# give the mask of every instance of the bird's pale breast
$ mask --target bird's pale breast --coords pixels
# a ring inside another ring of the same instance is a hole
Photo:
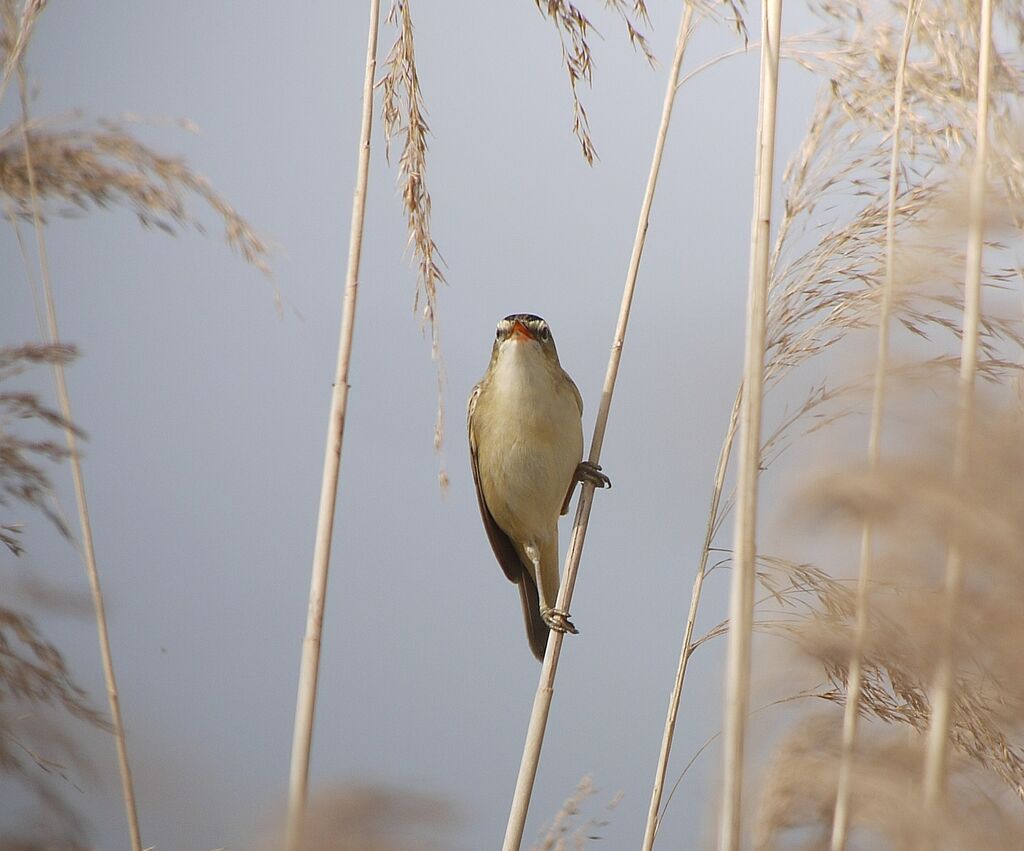
[[[535,345],[521,344],[513,346],[498,359],[490,382],[478,401],[474,418],[483,493],[495,521],[513,538],[521,542],[542,542],[556,530],[558,516],[567,491],[582,455],[582,433],[581,418],[575,395],[558,366],[549,364]]]

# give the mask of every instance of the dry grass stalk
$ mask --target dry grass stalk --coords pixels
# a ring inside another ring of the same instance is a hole
[[[884,276],[891,146],[887,142],[893,123],[893,94],[901,32],[879,20],[867,25],[857,6],[824,3],[819,10],[833,28],[810,39],[792,39],[789,50],[800,63],[827,80],[807,135],[785,171],[788,187],[771,266],[766,373],[769,393],[796,369],[834,349],[850,332],[875,326]],[[974,139],[974,95],[964,63],[963,39],[969,34],[962,8],[943,1],[940,8],[923,10],[912,39],[919,46],[906,77],[905,146],[914,157],[914,168],[904,161],[895,210],[895,230],[900,236],[902,262],[897,274],[906,279],[906,263],[930,267],[917,277],[953,285],[962,256],[934,234],[936,224],[946,217],[951,171],[957,166],[950,145],[970,147]],[[860,379],[835,385],[824,381],[814,385],[803,404],[785,412],[762,446],[762,466],[771,465],[794,437],[824,427],[856,410],[852,404],[871,384]],[[989,161],[1003,182],[1009,211],[1017,218],[1021,195],[1019,146],[1012,125],[1013,108],[1023,84],[1018,62],[999,56],[991,90],[999,105],[992,135],[1001,141]],[[901,326],[923,340],[960,335],[962,300],[953,286],[926,290],[905,288],[894,293],[893,316]],[[1019,328],[996,317],[982,316],[979,370],[994,381],[1005,381],[1018,371],[1015,361],[1002,355],[1007,343],[1019,344]],[[898,370],[907,377],[923,381],[955,362],[943,354]],[[717,535],[734,504],[733,494],[714,500],[707,527]],[[989,285],[1013,285],[1019,278],[1012,266],[984,270]],[[1003,7],[1011,28],[1020,31],[1022,10]],[[681,670],[692,647],[680,650]],[[703,573],[709,547],[704,549],[698,574]],[[731,449],[731,427],[724,445]]]
[[[720,502],[724,489],[727,464],[738,426],[740,400],[739,393],[733,406],[728,431],[719,456],[705,536],[692,592],[689,610],[685,626],[676,676],[670,697],[645,829],[643,851],[651,851],[661,819],[660,808],[665,786],[665,781],[688,662],[693,650],[693,634],[704,581],[707,574],[707,564],[717,527],[714,521],[720,516]]]
[[[87,703],[84,692],[73,681],[59,650],[41,634],[32,618],[11,606],[12,594],[6,594],[7,602],[0,609],[0,702],[6,707],[0,715],[0,773],[11,777],[30,793],[38,817],[20,832],[0,834],[0,847],[85,848],[84,826],[72,808],[50,781],[55,778],[71,783],[65,763],[82,759],[60,731],[56,717],[46,711],[48,707],[103,729],[110,729],[106,721]],[[44,405],[34,394],[5,390],[0,393],[0,505],[7,513],[19,506],[42,512],[64,536],[69,534],[62,520],[50,507],[53,487],[45,463],[67,460],[70,450],[54,440],[22,437],[14,426],[21,423],[81,433],[58,412]],[[0,348],[0,381],[7,381],[35,365],[66,364],[76,356],[72,346],[31,344],[26,346]],[[5,520],[0,526],[0,541],[15,557],[22,553],[20,533],[23,523]],[[51,592],[38,601],[47,606],[54,598]]]
[[[29,42],[35,22],[46,4],[46,0],[25,0],[20,21],[15,21],[13,2],[5,2],[4,11],[6,38],[2,80],[0,78],[0,102],[2,102],[9,85],[21,63],[22,58]]]
[[[0,193],[18,217],[33,220],[32,181],[39,202],[61,203],[75,210],[123,205],[134,211],[143,225],[174,234],[176,227],[193,227],[202,233],[204,227],[186,204],[190,195],[202,200],[222,219],[227,243],[263,272],[268,272],[268,247],[243,217],[213,189],[208,180],[192,171],[182,159],[161,154],[136,139],[121,121],[102,120],[90,127],[79,120],[29,119],[26,114],[22,119],[0,130]],[[44,3],[28,0],[19,23],[13,0],[4,0],[2,7],[3,30],[0,34],[0,51],[4,52],[5,81],[8,69],[17,70],[35,19]],[[31,146],[34,174],[29,177],[25,147]],[[45,213],[39,209],[40,218],[45,222]]]
[[[571,796],[567,798],[549,826],[544,829],[542,839],[531,847],[530,851],[569,851],[570,847],[576,851],[584,851],[589,841],[602,839],[597,832],[607,826],[608,822],[606,818],[592,817],[574,828],[575,821],[580,817],[582,805],[598,791],[589,776],[584,776]],[[621,794],[615,796],[604,808],[606,812],[613,811],[621,798]]]
[[[888,579],[872,583],[869,636],[863,658],[862,714],[925,734],[931,717],[927,686],[940,658],[938,640],[943,624],[934,589],[925,580],[934,573],[931,555],[916,546],[877,561]],[[800,692],[844,707],[850,656],[855,639],[856,593],[817,567],[762,555],[758,561],[758,579],[769,593],[758,601],[754,631],[793,643],[807,657],[817,661],[816,678],[824,671],[827,684]],[[980,543],[988,531],[972,518],[954,529],[949,518],[964,505],[965,495],[951,486],[948,471],[938,476],[928,464],[894,464],[875,473],[855,468],[823,479],[809,511],[821,512],[822,502],[861,522],[868,518],[877,525],[957,540],[995,562],[1008,564],[1006,547]],[[1016,707],[1022,704],[1018,687],[1012,685],[1018,670],[1005,658],[987,667],[980,660],[992,658],[992,650],[974,644],[972,667],[961,666],[957,673],[959,688],[953,716],[953,740],[958,750],[987,769],[1020,796],[1024,796],[1024,751],[1012,741],[1020,735]],[[975,592],[969,643],[984,637],[984,618],[1009,617],[999,606],[1016,605],[1019,579],[1003,583],[1012,590],[999,604]],[[978,516],[991,517],[1006,512],[1006,505],[991,507],[987,498],[980,498]],[[695,646],[728,633],[728,622],[721,622],[695,642]],[[923,504],[906,509],[912,500],[923,495]],[[1009,642],[1018,634],[1010,629]]]
[[[16,435],[9,430],[9,424],[18,420],[35,420],[56,428],[73,427],[60,413],[42,404],[36,396],[28,393],[0,391],[0,507],[9,508],[15,502],[21,502],[41,512],[67,538],[70,534],[63,517],[51,507],[49,497],[52,492],[50,478],[39,464],[40,460],[61,461],[67,457],[67,448],[50,440],[29,440]],[[17,347],[0,347],[0,383],[20,374],[33,365],[42,364],[69,363],[77,354],[73,346],[61,345],[55,346],[31,344]],[[24,551],[20,541],[21,523],[0,523],[0,543],[17,557]]]
[[[0,48],[4,53],[3,94],[15,70],[20,75],[21,119],[0,131],[0,189],[6,213],[17,231],[17,218],[31,219],[35,231],[45,299],[45,333],[53,343],[59,338],[45,245],[43,202],[58,201],[79,208],[124,204],[134,209],[141,222],[173,233],[174,225],[191,225],[203,229],[185,205],[188,194],[200,197],[223,219],[227,241],[249,262],[266,272],[267,248],[244,219],[199,176],[178,159],[162,156],[139,142],[117,122],[99,122],[97,126],[59,125],[52,121],[29,119],[27,89],[21,66],[35,20],[45,3],[28,0],[19,18],[12,0],[7,0],[2,7],[4,29],[0,37]],[[78,432],[70,426],[71,412],[62,359],[52,363],[79,510],[82,550],[92,591],[103,665],[117,745],[125,806],[133,848],[141,848],[134,796],[92,538],[76,441]],[[27,253],[19,230],[18,239],[26,262]],[[54,518],[53,509],[45,509]]]
[[[123,800],[132,851],[141,851],[142,845],[131,765],[128,756],[126,737],[110,643],[107,619],[95,553],[91,523],[75,429],[71,426],[73,415],[62,360],[56,359],[51,365],[61,415],[65,423],[64,430],[78,511],[81,540],[81,554],[85,563],[95,617],[108,702],[116,745]],[[27,87],[24,73],[19,63],[18,69],[22,117],[21,127],[25,169],[46,309],[48,343],[53,346],[60,345],[56,311],[38,195],[32,148],[27,129],[29,121]],[[5,24],[7,29],[12,29],[8,6]]]
[[[762,44],[753,223],[751,230],[750,275],[748,292],[743,385],[740,403],[737,508],[734,532],[735,561],[730,592],[730,623],[724,718],[724,778],[719,840],[720,851],[738,851],[741,843],[741,806],[745,729],[749,703],[751,638],[752,632],[758,482],[761,454],[761,428],[771,229],[771,218],[775,147],[775,133],[782,4],[780,0],[764,0],[762,7]]]
[[[907,59],[918,8],[917,0],[908,0],[903,36],[895,78],[895,83],[886,232],[885,276],[880,300],[874,386],[868,445],[868,461],[870,469],[876,470],[880,461],[881,438],[886,386],[886,374],[889,368],[889,327],[895,291],[895,239],[896,208],[900,176],[902,119]],[[857,735],[862,677],[862,657],[868,629],[868,592],[871,573],[873,549],[873,528],[867,521],[862,528],[858,585],[855,641],[850,661],[836,797],[830,843],[831,851],[845,851],[850,817],[849,809],[853,762],[853,750]]]
[[[81,209],[93,205],[102,209],[118,203],[133,209],[143,227],[154,227],[172,234],[176,225],[204,229],[185,202],[189,193],[205,201],[223,220],[226,240],[248,262],[267,272],[268,247],[226,200],[216,193],[205,178],[192,172],[181,159],[159,154],[133,137],[119,122],[101,121],[97,127],[59,126],[54,121],[35,119],[22,126],[13,126],[0,131],[0,191],[13,202],[19,215],[31,219],[31,202],[29,181],[25,166],[24,141],[26,135],[34,155],[36,192],[41,201],[59,201]]]
[[[865,675],[863,709],[880,721],[905,725],[916,733],[912,760],[906,757],[903,735],[888,741],[876,735],[859,738],[851,778],[851,808],[857,815],[852,834],[885,839],[885,847],[1018,848],[1024,840],[1024,748],[1024,691],[1019,647],[1023,637],[1019,613],[1024,601],[1020,554],[1024,541],[1024,503],[1017,484],[1024,471],[1024,438],[1019,415],[1012,406],[1004,415],[990,407],[978,415],[976,427],[963,448],[965,462],[961,472],[950,470],[949,459],[961,441],[956,434],[934,438],[932,429],[915,429],[917,453],[873,469],[867,466],[842,469],[822,478],[807,500],[816,515],[847,520],[851,526],[871,522],[888,545],[872,590],[871,623],[864,655]],[[824,666],[834,688],[820,697],[842,703],[849,653],[855,645],[855,596],[822,573],[776,563],[770,570],[790,575],[792,594],[784,581],[775,587],[790,608],[805,602],[814,617],[777,618],[771,630],[795,640],[804,651]],[[823,841],[835,801],[835,732],[814,733],[804,724],[798,747],[801,766],[773,765],[763,802],[759,833],[763,847],[786,847],[785,830],[820,828]],[[935,722],[928,686],[953,658],[950,742],[959,754],[949,757],[945,783],[954,784],[941,807],[933,808],[921,793],[924,734]],[[966,565],[955,633],[950,637],[948,614],[934,583],[944,570],[946,548],[956,548]],[[955,401],[959,389],[951,387],[942,398]]]
[[[860,746],[851,777],[851,798],[861,822],[865,823],[864,846],[909,851],[923,846],[942,851],[970,848],[979,851],[1011,851],[1024,841],[1018,814],[998,794],[990,779],[963,757],[954,761],[951,780],[956,790],[954,805],[931,819],[925,815],[916,783],[923,755],[919,746],[900,736],[878,732]],[[828,719],[811,719],[790,735],[779,749],[762,793],[755,832],[755,849],[805,848],[827,848],[828,814],[833,810],[839,752],[835,744],[842,734]]]
[[[559,35],[563,59],[568,76],[573,104],[573,132],[580,144],[583,156],[587,163],[592,165],[597,153],[590,134],[589,118],[579,96],[578,87],[580,81],[592,86],[593,56],[588,39],[589,33],[596,32],[591,22],[578,6],[568,0],[534,0],[537,9],[552,22]],[[654,65],[654,57],[638,24],[649,25],[649,18],[644,0],[606,0],[606,5],[618,13],[626,25],[628,37],[632,45],[642,53],[650,64]]]
[[[398,180],[407,217],[409,240],[418,268],[418,278],[413,311],[419,313],[422,302],[422,320],[429,324],[431,335],[431,353],[436,367],[438,406],[435,428],[435,449],[441,451],[444,434],[444,408],[443,401],[444,375],[440,347],[440,330],[437,307],[438,286],[446,281],[440,266],[443,260],[431,235],[431,199],[426,182],[428,124],[416,66],[413,25],[408,0],[394,0],[386,20],[398,29],[397,37],[384,64],[386,71],[379,84],[382,90],[382,119],[385,135],[385,150],[390,161],[390,143],[397,136],[403,137],[402,151],[398,161]],[[447,484],[447,475],[443,468],[439,477],[443,489]]]
[[[588,460],[593,464],[599,464],[614,389],[648,227],[650,213],[673,109],[678,79],[690,32],[693,10],[689,2],[684,2],[673,60],[666,86],[661,117],[623,292],[618,319],[599,405]],[[552,698],[563,633],[551,630],[532,712],[503,845],[504,851],[519,851],[521,844]],[[594,485],[585,482],[582,487],[556,605],[561,612],[569,610],[594,496]]]
[[[301,846],[308,787],[308,778],[318,679],[322,631],[341,454],[349,388],[348,377],[353,338],[369,167],[377,41],[379,25],[380,0],[370,0],[368,36],[363,92],[362,117],[357,160],[357,175],[354,193],[344,302],[339,334],[339,350],[330,406],[306,627],[301,660],[290,769],[286,845],[287,851],[298,851]]]
[[[965,474],[974,416],[974,391],[978,347],[985,206],[989,100],[989,85],[992,63],[992,0],[982,0],[978,40],[979,44],[976,145],[970,185],[968,238],[960,377],[957,400],[957,433],[954,454],[954,477],[960,480]],[[954,544],[949,550],[945,583],[947,623],[943,641],[944,651],[936,674],[932,692],[932,712],[925,765],[924,791],[926,808],[933,813],[937,811],[945,792],[951,721],[956,688],[952,640],[958,625],[958,612],[964,579],[964,553]]]

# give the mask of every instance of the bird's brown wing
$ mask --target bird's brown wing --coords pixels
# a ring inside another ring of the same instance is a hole
[[[478,383],[469,399],[467,422],[472,471],[478,503],[486,532],[494,553],[507,578],[518,585],[520,594],[529,645],[533,654],[539,660],[543,662],[550,630],[540,614],[539,596],[535,581],[523,564],[510,538],[497,524],[486,503],[483,493],[479,470],[478,455],[473,426],[473,415],[481,388]]]
[[[548,643],[548,627],[541,615],[541,601],[537,591],[537,584],[523,564],[510,539],[498,524],[483,498],[483,486],[480,482],[480,466],[476,451],[476,439],[473,433],[473,413],[476,408],[476,401],[480,394],[480,385],[476,384],[469,399],[469,411],[467,417],[467,429],[469,433],[469,453],[470,465],[473,469],[473,483],[476,487],[476,503],[480,508],[480,513],[490,546],[509,580],[519,586],[519,598],[522,602],[522,617],[526,624],[526,637],[529,642],[529,649],[543,662]]]
[[[537,586],[527,571],[523,570],[519,583],[519,587],[529,645],[534,655],[539,661],[543,661],[546,650],[550,629],[541,616]]]
[[[569,509],[578,479],[575,474],[570,483],[560,511],[560,516],[566,515]],[[563,374],[574,394],[577,405],[582,417],[583,409],[583,403],[581,395],[577,387],[568,374],[563,371]]]
[[[479,469],[478,456],[473,427],[473,417],[475,408],[482,386],[478,384],[474,389],[469,401],[467,421],[472,471],[478,503],[486,532],[494,553],[507,578],[512,582],[519,584],[524,576],[530,583],[532,581],[525,569],[510,539],[495,521],[486,503],[483,493]],[[534,598],[538,594],[534,586]]]

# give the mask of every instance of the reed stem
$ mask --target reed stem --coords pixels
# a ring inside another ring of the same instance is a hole
[[[345,294],[339,336],[339,349],[330,407],[305,636],[303,641],[290,770],[286,842],[287,851],[299,851],[308,790],[308,776],[317,691],[324,612],[342,445],[346,417],[349,385],[348,381],[356,308],[369,167],[374,83],[380,8],[380,0],[371,0],[362,104],[363,108],[357,162],[357,178],[354,192]]]
[[[666,88],[658,134],[640,213],[603,388],[588,459],[593,464],[599,463],[635,287],[649,223],[650,214],[673,107],[677,82],[690,31],[693,9],[689,2],[685,2],[677,37],[675,52]],[[554,683],[564,633],[551,630],[532,711],[503,844],[504,851],[519,851],[521,844],[554,690]],[[576,514],[557,602],[559,611],[569,610],[594,496],[594,485],[584,482]]]

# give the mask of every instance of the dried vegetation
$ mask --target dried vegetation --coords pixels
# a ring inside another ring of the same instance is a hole
[[[806,473],[810,452],[776,463],[786,450],[834,440],[831,456],[855,459],[862,444],[851,418],[868,410],[874,381],[849,364],[876,330],[886,266],[886,232],[894,88],[906,3],[811,3],[826,26],[812,37],[791,38],[783,52],[824,81],[806,136],[786,168],[784,199],[772,258],[765,377],[770,399],[761,458],[764,473],[790,479]],[[896,446],[921,446],[921,417],[953,425],[956,407],[952,380],[959,369],[967,215],[966,175],[975,149],[979,4],[923,3],[914,28],[907,72],[895,221],[894,361],[886,371],[891,409],[886,428]],[[903,483],[901,497],[846,510],[858,521],[877,525],[880,542],[904,542],[919,567],[906,573],[892,552],[875,554],[861,711],[871,721],[858,741],[850,840],[854,847],[903,847],[907,840],[894,823],[882,828],[873,820],[885,803],[884,761],[891,735],[920,757],[921,737],[931,723],[931,684],[942,643],[944,544],[968,547],[969,561],[978,559],[980,540],[961,540],[959,528],[982,497],[952,484],[952,451],[948,442],[931,456],[929,476],[909,475],[906,460],[884,454],[877,476],[864,466],[831,479],[832,494],[817,493],[818,504],[867,480]],[[946,847],[1019,847],[1021,833],[1005,831],[1020,821],[1022,742],[1015,695],[1005,692],[995,664],[982,663],[1004,640],[1020,641],[1020,630],[1007,618],[980,617],[971,629],[979,644],[959,649],[951,737],[959,756],[951,771],[951,800],[965,777],[987,789],[996,781],[1010,791],[998,803],[998,830],[982,815],[952,831],[923,823],[922,761],[898,799],[914,796],[915,807],[893,806],[898,818],[916,822],[917,840]],[[1019,245],[1024,197],[1019,139],[1023,64],[1020,8],[1000,3],[992,82],[986,243],[982,278],[987,306],[981,317],[977,375],[1005,406],[1018,389],[1023,338],[1018,299],[1005,293],[1021,285],[1014,247]],[[856,618],[856,594],[847,581],[849,564],[835,563],[835,552],[857,553],[858,535],[834,543],[821,567],[790,553],[758,555],[758,579],[766,594],[757,602],[754,631],[791,640],[818,664],[795,689],[840,706],[845,703]],[[829,847],[841,738],[835,715],[789,739],[762,795],[757,841],[761,847]],[[735,412],[725,441],[700,572],[731,565],[731,554],[715,543],[735,500],[722,483],[735,435]],[[969,619],[977,582],[998,594],[1004,580],[969,566],[963,617]],[[1014,440],[993,436],[993,413],[973,441],[1005,453]],[[988,516],[981,526],[1024,530],[1024,519]],[[969,821],[978,794],[969,794],[947,815]],[[724,622],[682,648],[683,657],[729,627]],[[875,770],[878,789],[875,811],[863,797]],[[939,517],[931,501],[944,487],[948,515]],[[795,554],[807,530],[789,530]],[[892,749],[893,777],[907,755]],[[1007,458],[994,466],[1014,469]]]
[[[851,807],[854,844],[882,836],[885,847],[904,848],[923,841],[935,848],[1019,848],[1024,841],[1024,692],[1019,648],[1024,640],[1024,577],[1019,560],[1024,533],[1024,502],[1018,485],[1024,470],[1024,430],[1018,409],[986,409],[971,439],[965,475],[957,479],[951,466],[952,438],[925,422],[909,429],[918,449],[894,455],[874,472],[864,465],[839,468],[821,477],[807,493],[802,513],[847,544],[864,521],[877,530],[876,578],[869,590],[870,626],[864,652],[863,715],[869,719],[855,749]],[[834,799],[838,741],[834,715],[804,723],[781,744],[762,787],[758,823],[760,847],[790,847],[798,828],[827,834]],[[805,579],[780,590],[778,599],[799,616],[766,625],[789,639],[826,674],[828,684],[817,693],[827,701],[843,704],[848,661],[853,645],[853,602],[850,593],[829,577]],[[940,820],[925,808],[922,794],[923,744],[931,713],[930,685],[946,644],[942,586],[946,547],[956,547],[965,559],[965,584],[952,641],[956,687],[952,716],[952,740],[957,752],[948,774],[950,786]]]
[[[5,799],[27,801],[21,812],[7,811],[0,823],[0,846],[6,848],[83,847],[84,826],[65,796],[72,772],[81,773],[83,761],[63,728],[63,719],[73,719],[106,729],[110,727],[73,680],[60,652],[40,631],[33,616],[17,606],[17,596],[8,592],[0,609],[0,773]],[[21,532],[30,516],[44,515],[65,537],[69,533],[53,500],[50,468],[67,458],[65,446],[48,436],[54,430],[61,431],[70,424],[32,393],[7,389],[11,381],[32,367],[71,362],[76,352],[69,346],[26,345],[0,348],[0,506],[4,513],[0,539],[9,554],[22,556]],[[52,589],[33,601],[36,611],[46,610],[57,598]]]

